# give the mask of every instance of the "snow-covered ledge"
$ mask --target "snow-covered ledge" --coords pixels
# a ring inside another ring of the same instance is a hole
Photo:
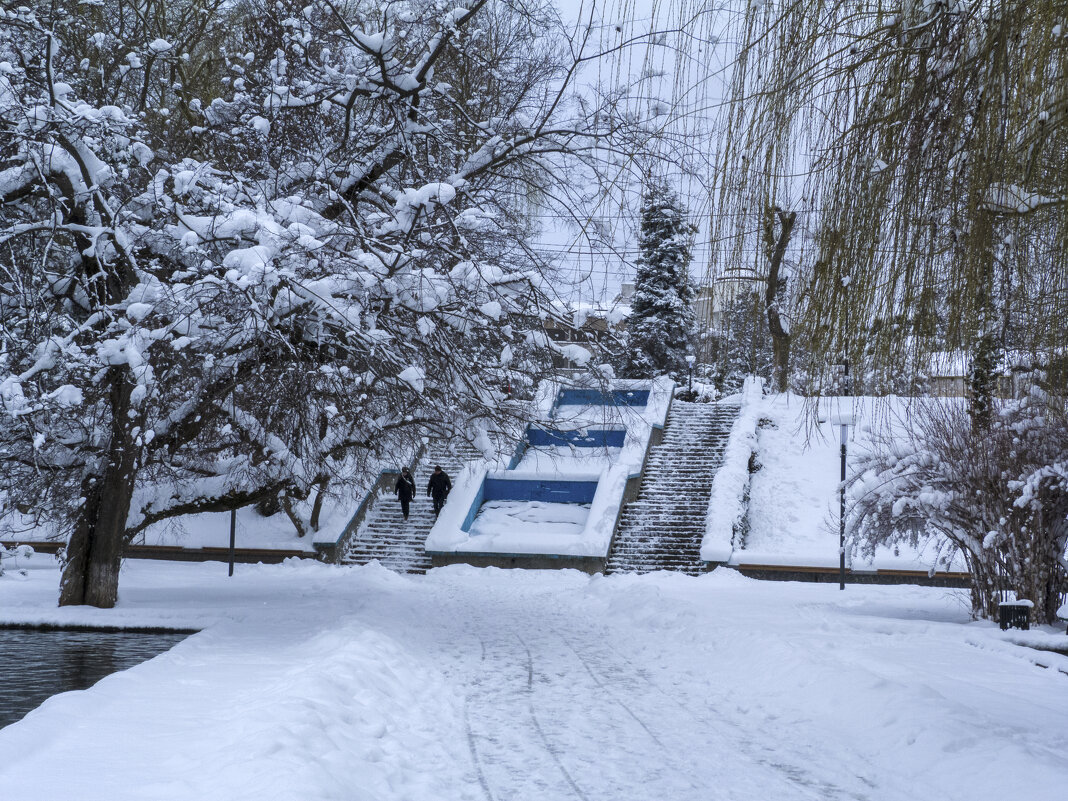
[[[757,446],[757,431],[762,393],[762,383],[759,378],[749,377],[744,383],[741,395],[741,409],[730,433],[722,464],[714,478],[706,520],[706,530],[702,543],[700,554],[702,561],[724,563],[730,560],[735,544],[735,533],[742,527],[747,510],[746,498],[749,481],[749,461]]]

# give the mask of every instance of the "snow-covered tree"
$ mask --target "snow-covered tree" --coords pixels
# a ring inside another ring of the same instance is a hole
[[[643,194],[640,231],[638,243],[640,253],[637,263],[634,294],[627,326],[627,341],[623,374],[629,377],[651,377],[665,373],[679,375],[687,369],[686,358],[694,328],[693,300],[697,291],[689,274],[692,245],[696,230],[677,194],[665,180],[653,176]]]
[[[518,411],[506,395],[533,383],[548,360],[543,282],[529,255],[528,185],[564,182],[567,162],[592,172],[629,130],[608,99],[570,96],[574,70],[550,11],[537,1],[506,4],[479,0],[449,9],[433,2],[379,3],[155,2],[132,4],[114,0],[73,16],[48,3],[30,3],[0,17],[0,378],[3,527],[45,525],[67,540],[60,603],[115,604],[121,550],[130,537],[156,521],[194,512],[219,511],[278,496],[299,528],[313,524],[296,505],[348,477],[360,455],[402,433],[468,433]]]

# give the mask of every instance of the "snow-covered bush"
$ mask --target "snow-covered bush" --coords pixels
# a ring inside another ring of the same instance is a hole
[[[692,389],[689,381],[676,387],[675,394],[676,399],[688,402],[705,403],[711,403],[716,401],[720,396],[720,392],[714,383],[694,379],[692,382]]]
[[[0,576],[4,576],[6,571],[11,570],[15,570],[18,574],[24,576],[28,574],[25,568],[20,565],[20,561],[25,562],[32,558],[35,552],[31,546],[25,544],[21,544],[9,549],[0,544]]]
[[[876,449],[859,457],[857,474],[849,483],[848,524],[858,544],[870,554],[878,544],[908,543],[912,548],[934,539],[945,564],[959,551],[973,577],[973,607],[977,615],[994,615],[1005,592],[1033,602],[1037,622],[1052,622],[1068,580],[1068,424],[1063,407],[1053,408],[1039,391],[1023,402],[994,402],[988,426],[977,426],[964,403],[930,401],[916,407],[913,424],[904,435],[882,441]]]

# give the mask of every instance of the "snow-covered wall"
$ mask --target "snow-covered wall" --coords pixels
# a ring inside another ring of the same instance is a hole
[[[700,551],[702,560],[713,562],[727,562],[736,544],[736,532],[742,528],[747,510],[750,458],[757,448],[756,431],[759,420],[762,391],[761,379],[751,377],[746,379],[742,390],[740,412],[732,427],[722,464],[714,477],[706,521],[706,531]]]

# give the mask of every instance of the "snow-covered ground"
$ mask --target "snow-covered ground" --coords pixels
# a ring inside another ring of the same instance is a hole
[[[270,549],[314,552],[314,542],[331,543],[336,541],[349,521],[362,495],[353,493],[357,499],[331,500],[324,504],[319,530],[300,537],[295,527],[283,511],[266,518],[250,506],[237,511],[235,530],[235,543],[237,548]],[[197,549],[206,547],[217,548],[229,546],[230,512],[189,515],[153,524],[133,539],[135,545],[168,546]],[[27,528],[14,537],[19,542],[32,543],[56,539],[47,527]]]
[[[779,583],[750,581],[724,568],[696,579],[678,575],[591,577],[572,571],[505,571],[457,566],[407,578],[377,567],[341,568],[296,561],[280,566],[241,566],[232,580],[221,565],[130,562],[123,569],[120,604],[114,611],[54,608],[56,570],[42,569],[0,580],[0,619],[205,627],[173,650],[84,691],[55,696],[23,720],[0,731],[0,797],[28,801],[76,798],[93,801],[284,799],[534,801],[649,799],[868,799],[872,801],[1054,799],[1068,786],[1068,657],[1021,647],[990,624],[970,622],[963,593],[945,589]],[[1046,646],[1068,647],[1068,637],[1049,628],[1028,638]]]
[[[540,502],[536,501],[511,501],[500,500],[485,502],[473,523],[471,531],[472,536],[484,536],[491,539],[514,536],[522,540],[534,537],[573,537],[581,534],[590,510],[590,504]]]
[[[157,524],[148,528],[137,540],[138,544],[155,545],[173,545],[189,548],[212,547],[228,547],[230,514],[223,512],[199,514]],[[298,537],[296,528],[283,512],[266,518],[251,507],[238,510],[235,529],[235,542],[238,547],[313,550],[313,537]],[[327,521],[325,528],[332,531],[335,541],[339,531],[334,531],[337,525],[345,526],[343,521]]]
[[[761,467],[751,478],[749,516],[750,528],[744,552],[736,548],[731,563],[837,566],[839,545],[840,419],[852,420],[847,441],[847,474],[852,476],[856,454],[873,446],[873,440],[907,428],[916,401],[904,398],[823,398],[816,414],[805,397],[783,394],[762,397],[758,413],[763,422],[757,430],[757,459]],[[848,554],[854,569],[891,569],[928,570],[938,559],[933,546],[917,551],[904,548],[896,550],[882,549],[870,559],[856,553]],[[962,561],[951,564],[952,570],[965,570]]]

